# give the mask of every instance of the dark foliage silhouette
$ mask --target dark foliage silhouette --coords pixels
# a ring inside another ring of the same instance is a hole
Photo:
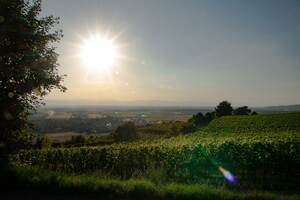
[[[118,127],[114,133],[113,135],[116,141],[131,141],[138,138],[138,134],[135,126],[134,123],[130,122],[127,123]]]
[[[42,102],[44,96],[49,93],[52,89],[56,88],[62,91],[67,90],[61,83],[64,77],[59,75],[57,69],[58,65],[57,60],[58,55],[55,51],[54,42],[58,42],[62,36],[62,30],[51,30],[60,20],[52,16],[40,17],[41,7],[41,1],[9,0],[1,0],[0,4],[0,67],[0,127],[1,131],[0,142],[6,151],[11,151],[25,146],[24,142],[28,139],[27,134],[28,122],[27,118],[29,113],[37,108]]]
[[[236,108],[233,112],[234,115],[247,115],[251,114],[251,109],[248,108],[248,106],[244,106]]]
[[[218,106],[215,108],[216,116],[219,117],[223,116],[232,115],[233,111],[233,109],[231,105],[232,104],[227,101],[223,101],[221,102],[220,102]]]

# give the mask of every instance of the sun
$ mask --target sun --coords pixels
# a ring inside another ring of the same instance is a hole
[[[81,51],[80,55],[82,59],[83,64],[87,66],[90,70],[95,70],[99,71],[108,70],[116,63],[118,54],[118,49],[116,45],[114,44],[114,40],[111,38],[106,37],[99,35],[94,35],[96,36],[92,36],[88,39],[86,39],[81,47]]]

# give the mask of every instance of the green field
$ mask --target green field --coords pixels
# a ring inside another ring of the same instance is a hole
[[[48,149],[23,151],[11,158],[16,165],[29,167],[36,166],[48,170],[54,170],[66,174],[91,176],[101,178],[113,178],[121,180],[136,179],[148,180],[152,183],[166,185],[173,184],[203,184],[240,191],[251,190],[258,190],[294,194],[300,191],[300,113],[289,113],[287,114],[280,114],[249,116],[234,116],[218,118],[211,122],[207,127],[201,128],[198,132],[188,135],[168,138],[102,146],[70,148],[52,148]],[[220,172],[219,167],[223,167],[232,173],[236,179],[235,184],[229,183]]]
[[[208,132],[217,133],[221,132],[222,133],[237,133],[238,136],[241,133],[258,133],[269,132],[273,133],[277,132],[292,131],[300,132],[300,113],[281,113],[279,114],[260,115],[248,116],[225,116],[214,120],[204,129]]]

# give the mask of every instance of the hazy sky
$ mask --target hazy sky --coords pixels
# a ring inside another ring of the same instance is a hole
[[[47,99],[52,100],[91,102],[169,101],[181,105],[214,105],[225,98],[236,105],[244,104],[253,106],[262,105],[295,104],[300,102],[300,1],[294,0],[227,0],[184,0],[178,1],[172,0],[43,0],[43,15],[51,14],[61,17],[61,23],[58,27],[63,29],[65,37],[58,45],[60,72],[68,75],[64,84],[69,88],[66,93],[53,92]],[[112,36],[119,35],[115,43],[120,47],[119,52],[125,57],[117,60],[117,64],[110,69],[110,73],[90,73],[83,64],[79,55],[82,40],[96,33],[102,34],[107,33]]]

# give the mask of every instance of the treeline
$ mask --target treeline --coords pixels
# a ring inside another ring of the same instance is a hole
[[[92,119],[79,117],[67,119],[49,119],[41,120],[37,130],[40,132],[60,132],[72,131],[80,133],[89,133],[112,132],[108,141],[105,139],[96,137],[87,139],[83,136],[75,136],[69,141],[58,144],[51,144],[56,147],[65,146],[82,146],[92,144],[98,145],[116,142],[128,142],[140,139],[145,139],[161,137],[170,137],[179,135],[192,133],[203,127],[208,125],[213,120],[219,117],[231,115],[256,115],[257,113],[252,111],[246,106],[239,107],[235,109],[232,107],[230,102],[226,101],[221,101],[212,112],[207,112],[204,114],[200,112],[192,116],[187,122],[177,121],[167,121],[157,124],[149,124],[141,126],[137,126],[132,122],[128,122],[124,124],[124,122],[118,118],[111,117],[103,118],[98,118]],[[42,148],[50,145],[46,145],[49,139],[42,139],[41,145],[39,145],[39,140],[37,140],[37,146]],[[112,126],[107,126],[108,123]]]
[[[232,106],[230,102],[226,101],[222,101],[215,107],[214,111],[210,112],[208,112],[204,114],[200,112],[192,116],[183,127],[182,130],[183,133],[189,133],[194,132],[199,128],[207,125],[214,119],[218,117],[234,115],[256,115],[258,114],[254,111],[253,111],[246,106],[239,107],[235,109]]]
[[[138,139],[145,139],[163,137],[169,137],[176,136],[182,134],[182,132],[183,128],[186,123],[187,122],[177,121],[164,121],[164,122],[157,124],[149,124],[141,126],[136,126],[133,122],[129,122],[118,127],[112,134],[113,138],[117,141],[119,142],[126,141],[132,141]]]
[[[213,112],[208,112],[204,114],[200,112],[192,116],[187,122],[175,121],[164,122],[160,124],[150,124],[143,126],[137,126],[132,122],[127,123],[123,125],[121,125],[113,132],[113,136],[116,141],[130,141],[145,137],[150,135],[155,136],[174,136],[182,134],[186,134],[191,133],[196,131],[200,128],[209,124],[213,119],[224,116],[233,115],[256,115],[257,113],[252,111],[246,106],[239,107],[235,109],[232,106],[230,102],[226,101],[221,101],[215,108]]]
[[[114,139],[112,134],[98,134],[96,135],[76,135],[72,136],[69,140],[63,141],[55,141],[48,137],[49,136],[41,135],[35,136],[29,145],[27,146],[31,149],[45,149],[53,147],[56,148],[62,147],[66,148],[73,147],[90,146],[107,145],[117,142],[116,141],[115,139]]]

